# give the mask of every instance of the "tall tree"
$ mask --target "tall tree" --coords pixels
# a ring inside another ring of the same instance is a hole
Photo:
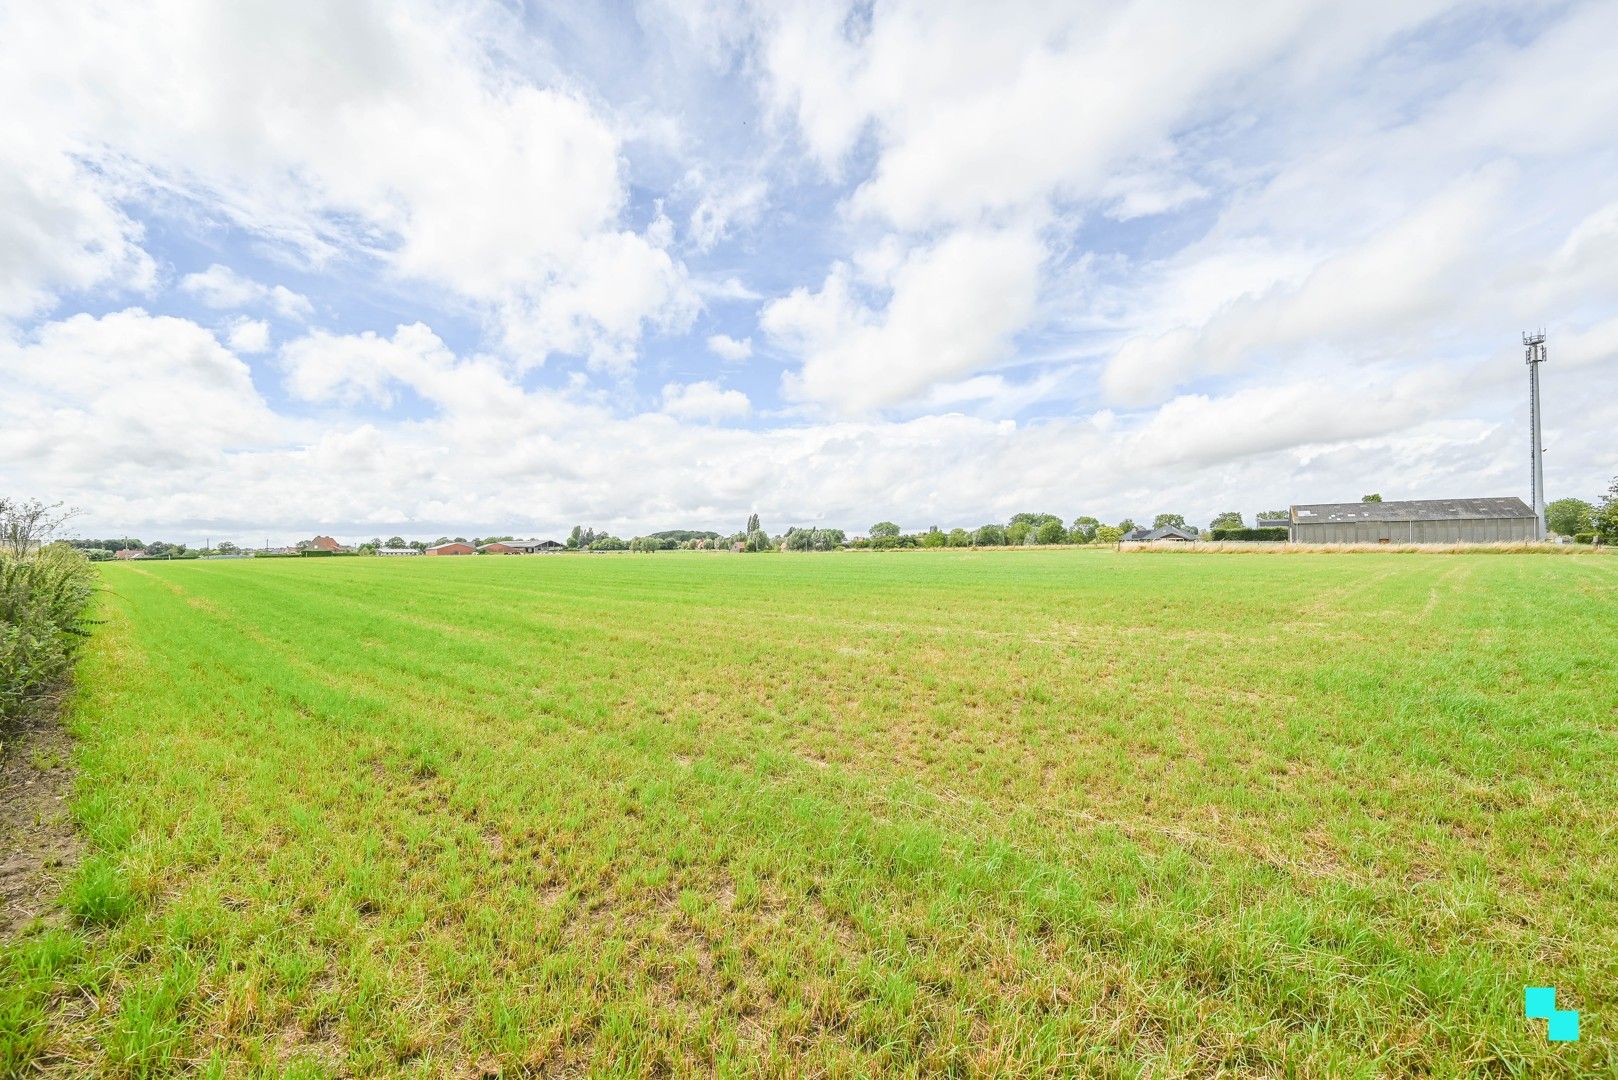
[[[1088,516],[1081,516],[1075,519],[1071,531],[1072,542],[1080,544],[1087,544],[1096,541],[1096,530],[1102,524],[1098,519]]]
[[[899,536],[901,531],[899,525],[890,521],[882,521],[874,524],[870,527],[869,534],[872,540],[891,537],[895,538]]]
[[[1379,493],[1365,494],[1361,499],[1361,503],[1380,503],[1384,500]]]
[[[1176,514],[1160,513],[1154,519],[1153,528],[1175,527],[1182,529],[1188,529],[1183,515]]]
[[[15,500],[0,497],[0,549],[20,557],[41,546],[64,524],[79,512],[73,509],[64,509],[62,503],[46,504],[37,499]]]
[[[1602,544],[1618,544],[1618,477],[1615,477],[1599,509],[1594,516],[1593,525],[1598,538]]]
[[[1043,545],[1061,544],[1067,541],[1067,533],[1060,519],[1048,519],[1040,524],[1036,529],[1034,534],[1036,542]]]
[[[1564,536],[1571,536],[1593,531],[1595,507],[1587,501],[1576,498],[1561,498],[1553,501],[1546,506],[1547,527],[1549,531]]]
[[[1221,529],[1240,529],[1245,528],[1244,520],[1238,511],[1226,511],[1217,515],[1210,524],[1210,530]]]

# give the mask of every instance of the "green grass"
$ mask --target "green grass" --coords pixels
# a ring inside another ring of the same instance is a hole
[[[0,1070],[138,1076],[720,1075],[1461,1076],[1618,1075],[1618,559],[1450,555],[1136,558],[1102,550],[881,555],[689,555],[189,563],[113,566],[68,719],[79,740],[77,812],[94,851],[66,891],[69,928],[33,932],[0,955]],[[1543,984],[1583,1015],[1581,1042],[1554,1045],[1522,1012],[1522,987]]]

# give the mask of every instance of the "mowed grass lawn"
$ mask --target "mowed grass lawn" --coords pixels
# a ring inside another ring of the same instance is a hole
[[[92,849],[66,891],[70,921],[27,933],[0,960],[0,1070],[110,1075],[1177,1076],[1618,1076],[1618,558],[1484,555],[1204,556],[1077,551],[292,560],[114,565],[67,719],[79,742],[77,811]],[[1583,1016],[1580,1042],[1555,1044],[1522,1011],[1525,985],[1550,985]]]

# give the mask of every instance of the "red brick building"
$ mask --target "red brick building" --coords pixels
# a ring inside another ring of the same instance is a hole
[[[432,556],[475,555],[475,550],[470,544],[462,542],[451,542],[444,544],[427,547],[424,554]]]
[[[315,549],[333,552],[343,550],[342,546],[333,538],[328,536],[318,535],[307,545],[310,549]]]

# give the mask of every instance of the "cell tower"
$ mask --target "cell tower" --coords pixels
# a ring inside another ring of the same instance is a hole
[[[1525,349],[1525,360],[1530,372],[1531,479],[1532,491],[1532,506],[1537,519],[1535,539],[1544,540],[1546,535],[1546,511],[1543,474],[1543,449],[1541,431],[1539,373],[1537,367],[1547,359],[1544,329],[1534,334],[1523,332],[1522,339]]]

